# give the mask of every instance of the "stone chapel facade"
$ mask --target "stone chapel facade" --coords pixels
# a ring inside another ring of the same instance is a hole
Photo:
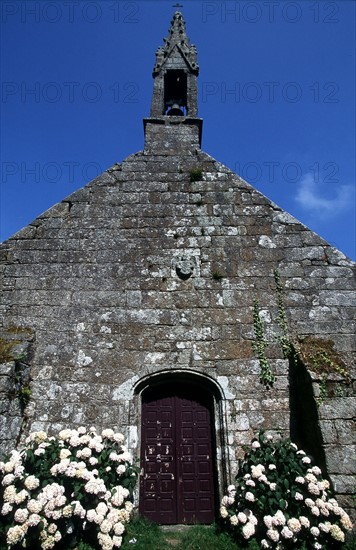
[[[355,471],[353,375],[352,360],[355,354],[355,264],[220,163],[201,150],[202,119],[198,118],[197,87],[198,68],[196,49],[188,40],[182,15],[176,11],[165,46],[157,49],[151,115],[144,120],[145,148],[116,165],[50,209],[1,245],[1,277],[0,404],[2,413],[0,431],[3,453],[12,449],[30,430],[57,430],[83,425],[118,429],[127,435],[129,448],[141,461],[143,473],[138,502],[141,512],[161,523],[212,523],[220,495],[232,479],[243,448],[261,428],[287,434],[310,454],[330,477],[342,506],[352,508],[352,477]]]

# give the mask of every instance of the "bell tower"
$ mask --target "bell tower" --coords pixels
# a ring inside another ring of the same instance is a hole
[[[150,114],[149,118],[144,119],[145,137],[145,151],[169,152],[194,147],[200,148],[201,144],[202,119],[197,118],[198,107],[197,102],[197,77],[199,73],[196,47],[190,43],[186,33],[185,23],[181,12],[177,11],[173,17],[168,37],[164,39],[165,45],[156,50],[156,62],[153,70],[154,86]]]

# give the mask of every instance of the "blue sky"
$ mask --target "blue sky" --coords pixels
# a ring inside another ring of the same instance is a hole
[[[355,55],[356,3],[352,1],[295,1],[283,0],[209,1],[181,1],[189,38],[197,47],[200,67],[199,88],[199,114],[204,120],[202,149],[235,171],[275,202],[350,257],[355,259]],[[115,163],[143,148],[143,118],[148,116],[152,91],[152,71],[157,47],[164,44],[176,1],[72,0],[29,1],[1,0],[1,241],[6,239],[50,207]]]

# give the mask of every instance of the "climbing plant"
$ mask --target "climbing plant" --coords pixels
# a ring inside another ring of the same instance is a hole
[[[260,373],[260,382],[267,387],[272,387],[274,383],[276,378],[273,373],[265,352],[268,344],[266,340],[265,335],[263,323],[260,316],[260,312],[259,301],[256,299],[254,303],[253,320],[255,339],[252,344],[254,352],[258,358],[261,370]]]

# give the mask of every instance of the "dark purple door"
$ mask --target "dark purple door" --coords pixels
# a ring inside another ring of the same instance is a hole
[[[141,451],[143,474],[141,479],[140,496],[140,514],[160,524],[169,524],[184,523],[188,524],[203,523],[212,523],[214,519],[215,492],[214,475],[214,456],[212,420],[212,400],[205,396],[199,397],[201,389],[195,386],[186,388],[177,384],[173,387],[163,387],[146,391],[143,396],[142,411],[142,442]]]

